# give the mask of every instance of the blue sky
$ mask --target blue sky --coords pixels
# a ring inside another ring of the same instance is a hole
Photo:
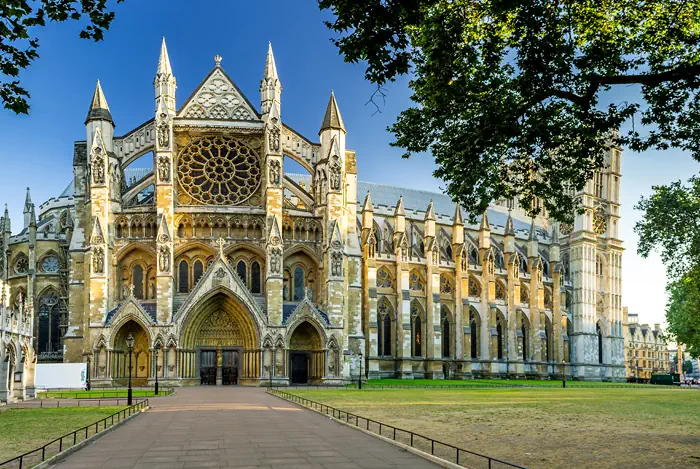
[[[364,66],[345,63],[329,40],[332,35],[322,23],[329,15],[318,10],[315,0],[290,1],[141,1],[129,0],[115,7],[116,18],[102,43],[78,39],[79,24],[51,24],[40,33],[40,57],[21,77],[32,95],[30,116],[19,116],[0,110],[0,125],[5,139],[0,149],[0,200],[9,206],[15,230],[20,229],[25,189],[29,184],[35,205],[59,194],[72,179],[72,141],[85,139],[84,121],[96,80],[100,79],[116,124],[115,133],[119,136],[154,116],[153,82],[161,40],[165,36],[178,87],[177,102],[181,105],[214,65],[213,56],[221,54],[223,67],[253,103],[259,105],[259,82],[263,70],[268,41],[272,41],[282,85],[282,115],[285,122],[308,137],[316,137],[330,93],[334,89],[348,132],[347,146],[357,151],[359,177],[364,180],[439,191],[443,184],[431,176],[435,164],[428,155],[403,161],[400,149],[389,147],[391,137],[385,129],[409,103],[410,92],[404,80],[388,86],[386,104],[379,115],[366,102],[375,88],[364,80]],[[649,194],[653,185],[687,178],[698,171],[698,164],[681,152],[649,152],[642,154],[624,153],[622,169],[622,235],[627,250],[623,262],[623,303],[650,323],[663,321],[665,274],[658,257],[642,260],[636,254],[636,238],[631,228],[640,215],[632,208],[642,194]],[[633,88],[619,88],[607,98],[621,101],[637,93]]]

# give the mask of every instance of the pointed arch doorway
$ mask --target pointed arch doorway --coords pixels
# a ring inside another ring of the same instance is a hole
[[[253,316],[242,303],[233,296],[224,292],[217,292],[202,301],[188,316],[184,324],[181,342],[189,355],[191,365],[185,373],[195,384],[210,385],[256,384],[260,376],[260,362],[259,329]]]
[[[289,341],[289,355],[291,375],[291,384],[313,384],[321,382],[326,373],[326,358],[321,335],[317,329],[309,321],[303,321],[296,326],[292,332]]]

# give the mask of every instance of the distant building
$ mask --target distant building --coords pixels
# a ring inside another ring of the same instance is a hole
[[[648,324],[639,324],[638,313],[629,314],[626,306],[623,310],[623,323],[625,342],[626,374],[628,381],[636,381],[649,382],[652,373],[668,373],[671,369],[669,361],[672,357],[662,333],[661,324],[654,324],[653,330]]]

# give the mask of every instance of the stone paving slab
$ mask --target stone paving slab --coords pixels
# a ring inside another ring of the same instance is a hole
[[[134,469],[245,468],[268,469],[375,469],[399,467],[410,469],[433,469],[439,466],[420,457],[311,411],[302,409],[293,404],[266,394],[264,389],[239,387],[194,387],[178,389],[173,397],[149,398],[152,409],[51,467],[55,469],[91,469],[95,468]]]

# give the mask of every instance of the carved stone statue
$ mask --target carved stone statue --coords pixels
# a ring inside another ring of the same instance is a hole
[[[166,246],[161,246],[159,250],[159,267],[162,272],[170,272],[170,249]]]
[[[169,148],[170,132],[170,128],[166,113],[165,115],[163,112],[160,116],[160,120],[157,126],[157,133],[158,143],[161,148]]]
[[[104,184],[105,180],[104,160],[104,156],[102,154],[102,150],[98,147],[94,148],[92,156],[92,171],[93,183],[98,184]]]
[[[274,274],[280,274],[281,258],[282,254],[280,248],[273,248],[270,252],[270,272]]]
[[[337,157],[334,157],[334,161],[330,168],[329,181],[330,179],[330,189],[334,191],[340,190],[341,178],[341,172],[340,165],[338,161]]]
[[[104,251],[102,247],[97,246],[93,248],[93,269],[94,273],[104,273]]]
[[[160,182],[170,182],[170,160],[168,156],[160,156],[158,159],[158,174]]]

